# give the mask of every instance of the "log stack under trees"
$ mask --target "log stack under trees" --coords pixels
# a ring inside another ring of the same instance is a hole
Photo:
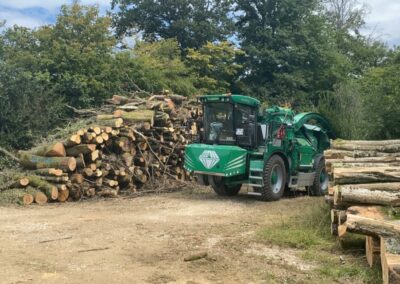
[[[400,140],[372,141],[353,141],[337,140],[332,142],[331,149],[325,152],[326,167],[331,180],[329,194],[325,197],[331,208],[331,233],[342,239],[349,233],[361,234],[366,236],[365,248],[367,260],[370,266],[381,264],[383,276],[383,283],[400,283]]]
[[[147,98],[115,96],[109,100],[107,108],[113,110],[107,113],[100,113],[96,116],[95,123],[73,133],[63,141],[49,143],[18,154],[19,163],[26,172],[15,174],[10,178],[11,182],[1,189],[14,188],[9,193],[14,194],[17,201],[22,204],[72,201],[95,196],[113,197],[119,194],[137,192],[147,183],[167,179],[181,182],[192,179],[183,168],[184,147],[197,132],[196,121],[201,115],[201,109],[192,102],[188,103],[185,97],[175,95],[163,94]],[[85,115],[84,109],[78,112]]]

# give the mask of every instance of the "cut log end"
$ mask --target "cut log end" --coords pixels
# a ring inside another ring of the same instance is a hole
[[[20,203],[23,205],[29,205],[33,203],[34,199],[34,197],[30,194],[27,193],[23,195],[20,199]]]
[[[48,199],[46,195],[45,194],[41,192],[38,192],[36,193],[34,199],[36,204],[37,203],[39,205],[43,205],[47,203]]]
[[[19,182],[19,183],[21,187],[25,187],[29,185],[29,178],[25,177],[23,178],[21,178]]]

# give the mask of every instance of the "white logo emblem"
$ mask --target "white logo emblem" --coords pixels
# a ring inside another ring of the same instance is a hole
[[[214,151],[209,150],[205,150],[199,157],[200,162],[201,161],[205,168],[210,169],[216,165],[220,160],[216,152]]]

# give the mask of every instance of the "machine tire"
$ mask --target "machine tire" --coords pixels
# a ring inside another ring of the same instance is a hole
[[[329,182],[329,177],[327,172],[326,171],[325,163],[325,159],[322,157],[318,162],[315,168],[315,172],[316,172],[314,181],[313,185],[309,187],[309,193],[314,196],[321,196],[325,194],[328,190]]]
[[[280,199],[283,195],[285,190],[286,182],[286,169],[285,164],[282,158],[278,155],[274,155],[265,163],[263,175],[263,181],[264,185],[261,189],[261,196],[258,198],[263,201],[276,201]],[[274,183],[274,175],[277,180]]]
[[[213,176],[209,176],[208,180],[210,184],[215,192],[216,193],[221,196],[233,196],[237,195],[241,188],[241,184],[233,186],[234,187],[228,187],[224,182],[224,178],[222,177]]]
[[[199,174],[198,174],[196,175],[197,179],[197,183],[200,185],[207,186],[209,185],[208,177],[207,175]]]

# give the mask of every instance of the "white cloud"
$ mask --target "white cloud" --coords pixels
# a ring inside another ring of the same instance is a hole
[[[48,10],[54,10],[58,9],[61,5],[66,4],[72,3],[72,0],[0,0],[0,5],[12,9],[17,9],[38,8],[42,8]],[[81,0],[80,3],[86,5],[97,4],[103,8],[109,8],[111,0]]]
[[[370,9],[370,14],[366,17],[367,29],[366,33],[370,33],[373,32],[373,36],[377,37],[385,41],[390,45],[397,44],[395,45],[400,45],[400,3],[398,0],[370,0],[368,1],[364,1]]]
[[[24,0],[20,1],[4,0],[0,0],[0,5],[8,8],[17,9],[22,9],[38,7],[43,8],[50,10],[52,10],[58,7],[66,2],[65,0]]]
[[[2,20],[6,20],[6,24],[7,26],[11,26],[15,25],[22,26],[30,28],[35,28],[48,23],[45,22],[35,17],[31,17],[24,15],[24,14],[17,11],[0,11],[0,19]]]

